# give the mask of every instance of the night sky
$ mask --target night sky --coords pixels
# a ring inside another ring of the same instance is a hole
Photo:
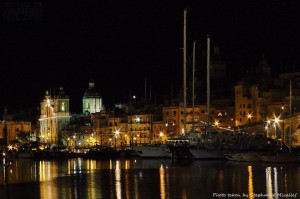
[[[1,78],[0,113],[4,107],[11,108],[38,107],[47,89],[58,90],[58,86],[63,86],[65,91],[70,97],[70,104],[71,112],[80,112],[81,108],[82,97],[91,78],[95,81],[95,85],[102,97],[106,106],[110,106],[114,103],[127,101],[130,93],[144,97],[145,77],[148,90],[151,83],[151,93],[159,98],[164,94],[170,94],[171,83],[175,91],[179,89],[182,85],[183,12],[187,7],[188,68],[191,66],[192,54],[192,42],[197,41],[197,68],[205,68],[206,35],[211,35],[212,45],[218,45],[227,65],[230,78],[239,79],[241,71],[250,70],[257,65],[263,53],[268,60],[274,75],[283,72],[299,71],[298,67],[299,63],[300,13],[295,1],[229,1],[220,0],[200,1],[185,1],[139,0],[123,1],[104,0],[98,1],[46,1],[39,0],[31,1],[3,0],[1,12],[1,52],[0,56]]]

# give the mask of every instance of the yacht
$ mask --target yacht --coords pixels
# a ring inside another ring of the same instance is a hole
[[[275,150],[275,151],[259,155],[260,160],[267,163],[291,163],[300,162],[300,153],[299,151],[295,149],[291,149],[285,146],[284,146],[279,149],[280,150]]]
[[[233,161],[242,162],[257,162],[262,160],[259,157],[259,156],[258,152],[254,151],[250,151],[248,152],[240,152],[225,154],[226,159]]]
[[[150,145],[146,145],[134,146],[132,147],[136,153],[137,153],[139,157],[144,158],[171,158],[172,156],[172,154],[170,150],[167,145],[163,144],[148,144]]]

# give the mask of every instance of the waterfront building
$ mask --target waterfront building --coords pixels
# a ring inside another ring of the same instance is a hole
[[[0,137],[2,140],[3,141],[0,145],[7,145],[18,138],[18,134],[21,133],[31,133],[32,137],[31,136],[32,141],[34,141],[36,140],[35,136],[36,136],[35,132],[32,132],[31,126],[31,122],[27,121],[1,121],[0,124]]]
[[[69,96],[65,95],[63,88],[64,87],[60,87],[59,90],[58,95],[56,95],[52,98],[49,93],[49,91],[46,91],[44,98],[41,103],[40,106],[41,113],[39,121],[40,125],[40,137],[41,141],[50,145],[56,145],[61,144],[62,138],[62,130],[68,125],[70,121],[69,102]]]
[[[36,124],[31,122],[32,121],[21,120],[20,117],[15,117],[16,111],[14,114],[10,113],[8,113],[8,111],[5,107],[2,117],[2,121],[0,121],[0,145],[7,146],[16,141],[16,140],[21,141],[21,136],[22,138],[25,137],[19,134],[23,133],[24,134],[27,140],[22,140],[23,141],[36,141],[37,139],[37,134],[38,130]]]
[[[164,129],[165,124],[162,120],[160,121],[153,121],[152,127],[153,131],[153,142],[157,143],[160,142],[164,142],[167,138],[167,134],[165,130],[164,132],[165,127]]]
[[[263,56],[256,70],[256,74],[253,76],[249,75],[241,80],[235,87],[235,114],[236,118],[235,123],[236,126],[249,127],[248,130],[251,133],[263,132],[268,137],[287,143],[291,142],[294,145],[299,145],[299,131],[300,133],[299,118],[296,111],[300,109],[300,73],[287,73],[279,74],[279,76],[271,78],[270,72],[270,68],[264,56]]]
[[[103,108],[102,99],[100,95],[96,90],[95,88],[95,84],[93,80],[90,80],[88,89],[85,92],[83,96],[82,103],[82,113],[84,114],[88,114],[97,113],[104,109]]]

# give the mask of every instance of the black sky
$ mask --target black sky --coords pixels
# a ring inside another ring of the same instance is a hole
[[[2,4],[1,47],[0,63],[1,67],[1,82],[0,111],[5,107],[38,107],[46,89],[53,89],[62,86],[70,97],[71,112],[79,112],[81,108],[81,99],[91,77],[96,83],[96,87],[104,99],[104,104],[110,106],[115,102],[125,102],[129,97],[129,91],[138,95],[144,95],[144,83],[146,77],[147,85],[151,84],[152,95],[170,94],[171,83],[178,90],[182,85],[182,67],[183,9],[188,8],[187,17],[188,61],[192,58],[192,42],[197,40],[197,62],[203,63],[205,49],[206,35],[210,33],[213,46],[217,43],[228,67],[229,73],[237,79],[241,70],[255,68],[262,54],[267,58],[274,74],[281,72],[298,71],[299,59],[300,15],[296,5],[296,1],[226,1],[222,0],[202,1],[165,1],[151,0],[113,1],[109,0],[97,1],[45,1],[40,0],[30,1],[4,0]],[[206,67],[199,64],[196,67]]]

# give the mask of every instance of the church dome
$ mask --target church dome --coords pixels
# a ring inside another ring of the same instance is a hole
[[[100,94],[95,90],[94,86],[94,82],[91,80],[89,83],[89,87],[85,92],[83,98],[99,98],[100,96]]]

